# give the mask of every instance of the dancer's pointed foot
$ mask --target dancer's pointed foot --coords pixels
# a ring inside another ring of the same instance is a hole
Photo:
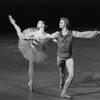
[[[33,86],[32,82],[30,82],[28,83],[30,90],[30,92],[33,92]]]
[[[64,94],[59,95],[62,96],[60,97],[71,99],[73,97],[69,95],[64,93]]]
[[[9,16],[8,16],[11,23],[14,24],[15,22],[15,21],[10,14]]]

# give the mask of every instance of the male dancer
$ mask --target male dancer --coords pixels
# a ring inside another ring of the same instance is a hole
[[[63,30],[59,32],[56,32],[51,35],[54,40],[55,41],[56,41],[58,45],[57,56],[57,65],[59,66],[60,74],[60,86],[63,90],[62,89],[61,97],[71,98],[71,96],[67,94],[66,95],[66,90],[67,92],[68,88],[70,85],[74,77],[74,61],[72,57],[72,47],[73,37],[78,38],[92,38],[96,36],[98,34],[100,34],[100,31],[84,31],[86,32],[72,31],[68,30],[70,23],[69,25],[69,21],[68,19],[63,17],[63,18],[60,19],[59,28],[60,28]],[[69,69],[68,70],[68,74],[69,73],[68,77],[65,81],[66,72],[65,68]]]

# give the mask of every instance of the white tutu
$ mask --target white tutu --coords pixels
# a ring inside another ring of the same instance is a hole
[[[28,40],[24,40],[20,38],[19,39],[18,47],[24,58],[25,58],[30,61],[30,60],[37,63],[42,62],[43,62],[46,57],[46,54],[45,54],[43,49],[45,44],[45,42],[41,42],[41,44],[36,47],[37,51],[34,50],[34,48],[32,48],[30,44],[31,40],[27,41]],[[27,34],[35,30],[33,28],[33,30],[29,28],[25,30],[24,29],[23,34],[27,35],[25,34]],[[33,46],[34,46],[34,45],[33,44]]]

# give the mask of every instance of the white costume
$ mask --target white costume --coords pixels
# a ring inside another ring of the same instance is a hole
[[[37,41],[31,40],[32,39],[28,40],[25,40],[21,38],[19,38],[19,40],[18,47],[20,51],[24,57],[25,58],[28,60],[33,60],[33,62],[40,63],[38,62],[43,62],[46,57],[46,54],[44,53],[44,49],[46,45],[47,40],[46,39],[42,40],[41,39]],[[37,31],[37,29],[36,29],[29,28],[25,30],[21,33],[25,35],[26,35],[32,32]],[[38,49],[36,50],[36,52],[34,48]]]

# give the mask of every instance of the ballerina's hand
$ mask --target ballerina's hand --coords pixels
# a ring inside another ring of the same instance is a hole
[[[15,21],[10,14],[9,16],[8,16],[11,23],[14,24],[15,22]]]

